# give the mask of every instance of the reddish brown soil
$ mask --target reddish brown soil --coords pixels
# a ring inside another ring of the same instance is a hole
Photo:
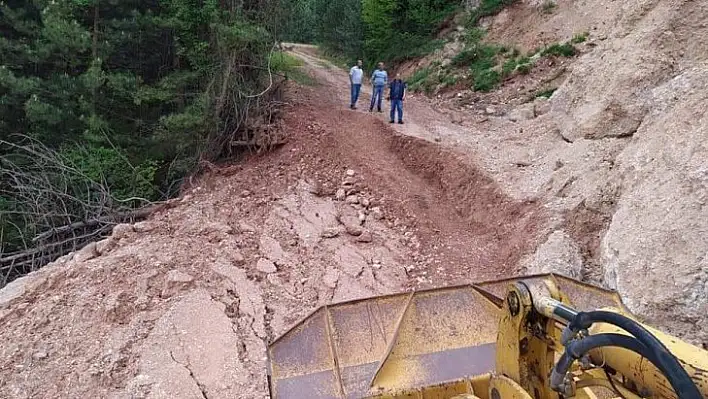
[[[344,109],[328,91],[320,88],[298,87],[291,92],[292,108],[284,120],[292,139],[276,156],[316,158],[316,163],[308,162],[306,168],[315,168],[311,172],[324,179],[322,186],[331,190],[336,187],[344,169],[351,168],[360,171],[369,191],[377,193],[386,209],[394,211],[405,224],[414,226],[422,245],[421,252],[431,261],[427,273],[436,276],[435,285],[454,284],[515,274],[517,262],[523,255],[534,248],[538,237],[537,230],[543,225],[544,215],[536,204],[516,202],[504,195],[494,182],[462,156],[437,144],[403,135],[390,128],[386,123],[365,113]],[[293,152],[293,148],[307,149],[306,155]]]

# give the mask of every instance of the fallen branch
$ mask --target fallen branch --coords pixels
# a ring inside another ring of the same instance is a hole
[[[141,208],[133,211],[110,215],[99,218],[86,221],[80,221],[67,225],[53,228],[38,235],[31,240],[35,243],[41,240],[44,240],[54,235],[58,234],[83,228],[88,228],[103,224],[117,224],[128,220],[143,219],[147,217],[157,209],[160,205],[155,205],[144,208]]]

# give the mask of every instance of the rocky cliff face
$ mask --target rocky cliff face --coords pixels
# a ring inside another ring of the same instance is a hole
[[[697,342],[708,342],[708,277],[708,210],[706,203],[708,184],[708,129],[705,111],[708,95],[708,3],[692,1],[640,1],[629,3],[608,3],[604,19],[594,15],[588,27],[596,47],[575,62],[565,81],[551,98],[552,111],[548,120],[529,122],[528,126],[540,133],[550,127],[558,132],[562,140],[538,140],[525,151],[537,151],[545,145],[549,153],[539,157],[534,167],[537,185],[529,190],[527,181],[516,186],[544,197],[548,206],[564,213],[565,227],[576,225],[583,216],[578,210],[583,207],[594,209],[609,222],[596,232],[598,238],[589,249],[585,244],[585,273],[620,292],[631,309],[654,323]],[[567,253],[576,243],[572,242],[552,253]],[[570,275],[575,270],[564,265],[555,269]],[[538,248],[537,259],[548,249],[546,245]],[[552,170],[545,166],[555,162],[562,166]],[[588,2],[589,9],[596,9],[597,2]],[[612,15],[622,17],[611,22]]]

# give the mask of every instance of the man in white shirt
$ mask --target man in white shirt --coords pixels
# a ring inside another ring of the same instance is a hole
[[[363,72],[362,67],[363,63],[362,60],[358,60],[356,65],[351,68],[349,73],[351,88],[351,98],[350,109],[356,109],[356,104],[358,100],[361,88],[363,76]]]

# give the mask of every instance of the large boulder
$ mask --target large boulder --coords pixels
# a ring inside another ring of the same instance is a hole
[[[563,230],[555,230],[544,243],[539,246],[534,254],[524,261],[524,265],[529,274],[548,273],[555,273],[578,279],[582,278],[583,261],[579,246]]]
[[[708,343],[708,263],[708,120],[703,114],[708,96],[708,65],[704,64],[689,70],[651,91],[652,110],[632,141],[618,157],[617,162],[623,181],[623,191],[602,246],[606,283],[620,292],[629,307],[652,323],[691,339]]]

